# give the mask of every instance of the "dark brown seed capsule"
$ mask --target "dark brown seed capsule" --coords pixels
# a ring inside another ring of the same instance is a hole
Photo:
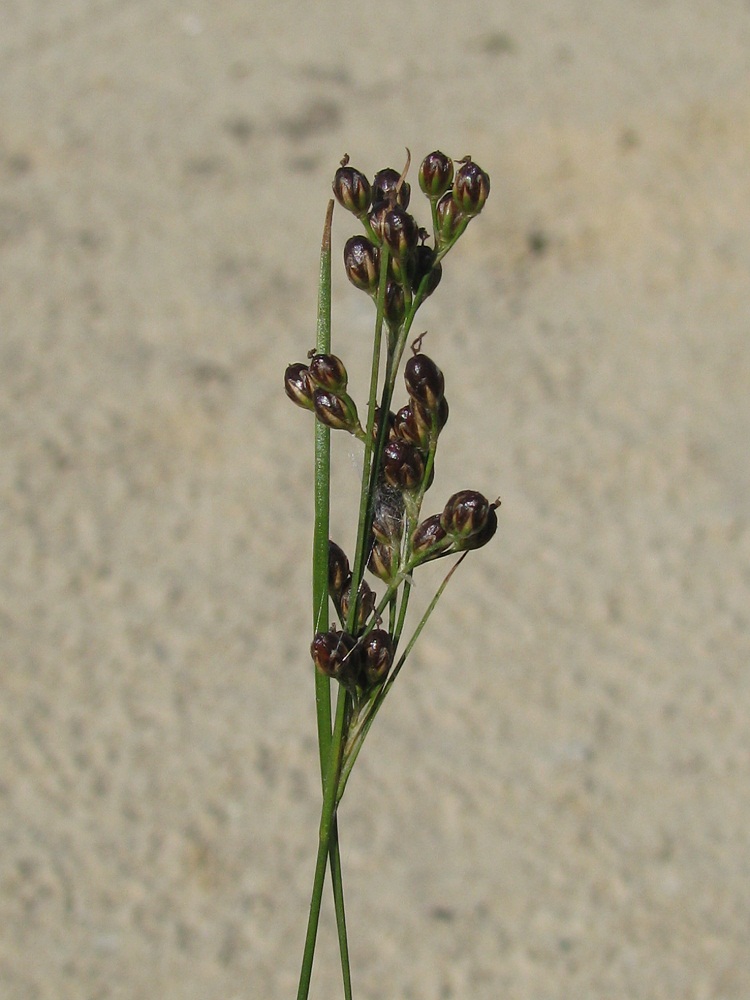
[[[427,561],[446,553],[452,545],[452,540],[447,534],[441,523],[441,515],[437,514],[429,517],[421,522],[413,532],[411,542],[413,555],[419,558],[420,562]]]
[[[366,581],[362,580],[360,584],[356,618],[354,625],[356,632],[365,627],[375,608],[376,599],[374,593]],[[347,589],[346,586],[341,597],[341,613],[344,620],[348,620],[351,597],[351,580]]]
[[[363,433],[358,417],[356,406],[351,398],[346,394],[339,396],[330,391],[318,388],[314,392],[313,397],[315,413],[319,421],[330,428],[344,430],[361,437]]]
[[[418,400],[413,399],[410,404],[414,419],[420,433],[428,442],[433,430],[433,420],[437,421],[435,430],[438,435],[445,425],[449,415],[449,407],[446,399],[443,395],[437,406],[436,410],[431,410]]]
[[[442,372],[433,360],[424,354],[419,353],[409,358],[405,366],[404,377],[407,391],[410,397],[416,400],[431,411],[436,410],[444,392],[444,377]]]
[[[366,175],[345,163],[337,169],[332,186],[334,195],[343,207],[359,217],[368,211],[371,199],[371,187]]]
[[[441,517],[441,523],[447,533],[457,539],[465,539],[480,532],[485,526],[490,510],[490,503],[482,494],[472,490],[462,490],[451,496],[446,504]]]
[[[461,212],[451,190],[441,197],[436,206],[437,224],[437,230],[436,237],[438,245],[442,247],[453,242],[466,220],[465,214]]]
[[[393,643],[390,634],[382,629],[374,629],[361,640],[361,657],[362,671],[368,686],[373,686],[385,680],[393,661]]]
[[[377,248],[366,237],[359,235],[354,235],[346,243],[344,249],[344,265],[347,276],[351,283],[356,287],[373,295],[377,290],[379,278],[379,256]]]
[[[384,314],[387,321],[390,325],[399,326],[404,320],[406,313],[405,296],[403,287],[393,280],[389,279],[386,286],[384,309]]]
[[[439,150],[427,155],[420,166],[418,177],[421,190],[432,199],[438,198],[451,187],[454,173],[453,161]]]
[[[385,582],[389,582],[392,580],[396,567],[394,560],[394,551],[389,544],[385,544],[379,541],[374,541],[371,550],[368,560],[368,569],[376,576]]]
[[[311,644],[311,655],[316,668],[323,675],[340,680],[348,679],[358,673],[361,662],[358,648],[354,637],[345,632],[332,632],[316,633]]]
[[[442,264],[434,263],[436,255],[434,250],[425,245],[420,245],[414,250],[412,284],[414,289],[418,290],[424,278],[429,276],[422,293],[425,298],[432,294],[438,286],[442,277]]]
[[[407,212],[397,206],[377,215],[380,228],[376,230],[381,239],[387,246],[392,255],[400,261],[404,261],[416,247],[418,242],[418,226],[413,217]]]
[[[396,437],[409,443],[423,450],[427,450],[429,446],[431,424],[428,413],[426,421],[418,419],[411,405],[407,404],[395,414],[394,431]]]
[[[328,586],[331,597],[338,603],[345,588],[351,578],[349,562],[344,552],[336,543],[329,539],[328,556]]]
[[[388,443],[384,449],[383,458],[383,473],[387,483],[402,490],[413,490],[420,484],[424,474],[424,461],[419,451],[413,445],[398,439]]]
[[[374,204],[369,214],[369,224],[378,241],[382,244],[382,229],[385,216],[391,210],[391,205],[387,202],[379,201]]]
[[[386,168],[375,173],[372,185],[372,201],[373,207],[379,203],[397,204],[403,209],[408,208],[410,197],[410,185],[405,181],[399,185],[401,174],[392,168]]]
[[[375,417],[373,425],[373,440],[377,440],[379,430],[381,409],[378,407],[375,413]],[[392,411],[389,411],[387,421],[388,427],[386,431],[386,440],[390,439],[395,418],[395,416]]]
[[[459,209],[467,216],[472,217],[480,213],[489,195],[490,189],[490,180],[488,175],[475,163],[467,157],[456,172],[452,191],[453,197]]]
[[[287,396],[297,405],[306,409],[314,409],[313,395],[315,387],[309,372],[308,366],[303,363],[295,363],[287,367],[284,378],[284,386]]]
[[[469,550],[479,549],[488,543],[497,531],[498,523],[495,505],[491,505],[485,524],[480,531],[465,538],[457,539],[455,545],[456,549]]]
[[[318,387],[337,393],[342,393],[346,391],[348,378],[347,371],[341,359],[331,354],[315,354],[309,360],[309,374]]]

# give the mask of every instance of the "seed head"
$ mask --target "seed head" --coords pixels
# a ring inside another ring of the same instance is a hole
[[[367,213],[371,200],[371,186],[366,176],[356,169],[348,165],[348,157],[336,171],[332,187],[335,197],[344,208],[359,217]]]
[[[397,439],[386,444],[383,454],[383,472],[386,482],[401,490],[411,490],[416,488],[420,483],[424,475],[424,460],[416,447],[404,441]]]
[[[488,514],[487,519],[483,527],[476,533],[468,536],[462,539],[456,539],[455,544],[456,549],[471,550],[480,548],[487,544],[495,534],[498,526],[498,522],[495,508],[499,505],[499,501],[491,505]]]
[[[393,578],[396,567],[394,560],[394,549],[389,545],[377,540],[373,542],[368,562],[368,569],[376,576],[385,582],[390,582]]]
[[[418,353],[409,358],[405,366],[404,375],[407,391],[410,397],[422,404],[430,411],[436,410],[444,392],[444,377],[442,372],[433,360],[424,354]]]
[[[344,552],[336,543],[329,539],[328,558],[328,583],[329,593],[336,603],[340,604],[341,596],[346,586],[350,583],[351,577],[349,562]]]
[[[436,205],[437,227],[436,238],[439,248],[453,243],[466,219],[466,215],[462,212],[451,190],[442,196]]]
[[[356,619],[354,627],[356,631],[363,629],[375,609],[376,599],[375,594],[365,580],[361,580],[359,587],[359,595]],[[341,613],[344,620],[348,619],[351,597],[351,580],[344,589],[341,599]]]
[[[403,209],[407,209],[410,201],[410,185],[405,181],[401,183],[401,174],[393,168],[385,168],[375,174],[372,185],[372,202],[373,206],[380,203],[397,204]]]
[[[313,394],[315,386],[310,376],[308,365],[301,363],[295,363],[287,367],[284,378],[284,386],[287,396],[297,405],[305,409],[314,410]]]
[[[309,360],[309,374],[318,387],[336,393],[344,393],[347,387],[348,377],[346,369],[341,359],[332,354],[314,354]]]
[[[484,527],[487,521],[490,510],[490,503],[482,494],[472,490],[462,490],[452,495],[446,504],[441,517],[441,523],[445,530],[456,539],[466,539],[479,533]]]
[[[417,419],[412,404],[408,404],[395,413],[394,432],[396,437],[413,445],[423,450],[427,450],[429,444],[431,424],[427,413],[427,421]]]
[[[353,636],[345,632],[329,631],[331,632],[316,633],[311,644],[311,656],[317,670],[322,674],[340,681],[345,681],[357,674],[361,663],[359,649]]]
[[[421,190],[432,199],[438,198],[450,189],[454,173],[453,161],[439,150],[427,155],[420,166],[418,176]]]
[[[398,206],[393,206],[377,214],[377,224],[379,228],[375,230],[397,260],[402,262],[414,251],[418,243],[418,227],[414,217]]]
[[[318,388],[314,392],[313,397],[315,413],[319,421],[332,429],[341,429],[360,437],[365,436],[359,421],[356,406],[351,398],[347,394],[337,395],[330,391]]]
[[[472,217],[480,213],[490,193],[490,180],[488,175],[475,163],[468,156],[462,163],[456,173],[453,184],[453,197],[460,210],[467,216]]]
[[[368,686],[375,686],[385,680],[393,661],[393,642],[389,633],[382,629],[374,629],[361,641],[361,662],[364,678]]]
[[[439,435],[448,420],[449,410],[447,399],[443,396],[440,400],[435,410],[431,410],[417,399],[412,399],[410,404],[412,412],[420,434],[428,440],[433,432],[433,421],[436,421],[435,432]]]
[[[377,290],[379,278],[379,252],[372,242],[362,235],[354,235],[346,243],[344,249],[344,265],[347,276],[351,283],[356,287],[373,295]]]
[[[413,532],[411,541],[412,553],[421,562],[434,559],[446,553],[452,545],[452,540],[443,527],[440,519],[441,515],[437,514],[429,517],[422,521]]]

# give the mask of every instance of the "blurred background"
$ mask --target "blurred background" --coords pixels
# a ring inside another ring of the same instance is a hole
[[[340,813],[356,997],[366,1000],[739,1000],[750,995],[749,490],[750,6],[689,0],[377,4],[153,0],[5,0],[0,17],[0,833],[0,994],[8,1000],[285,1000],[295,995],[317,839],[319,793],[310,659],[311,419],[283,396],[282,372],[314,344],[319,239],[334,170],[345,153],[368,174],[438,148],[457,158],[470,153],[493,179],[488,205],[446,262],[442,286],[419,315],[428,351],[444,370],[451,407],[426,514],[461,487],[503,497],[497,539],[462,565],[370,735]],[[345,282],[339,254],[358,224],[339,210],[334,221],[334,350],[348,363],[354,398],[365,400],[373,312],[366,297]],[[334,523],[340,544],[351,548],[356,481],[350,441],[337,438]],[[324,919],[312,997],[341,996],[332,920]],[[441,574],[428,568],[418,594],[426,601]],[[426,224],[428,207],[413,178],[413,209]]]

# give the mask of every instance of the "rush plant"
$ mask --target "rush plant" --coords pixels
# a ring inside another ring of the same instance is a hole
[[[297,1000],[308,1000],[325,876],[330,865],[345,998],[351,1000],[352,994],[338,829],[338,809],[353,768],[371,726],[457,566],[470,551],[484,546],[496,534],[498,500],[492,502],[474,489],[461,489],[448,498],[439,512],[423,517],[422,506],[433,479],[438,440],[449,416],[443,372],[422,349],[427,333],[414,337],[412,330],[418,308],[439,287],[444,259],[483,208],[490,191],[489,176],[468,156],[455,162],[438,150],[424,158],[418,172],[419,187],[429,202],[432,232],[422,228],[410,212],[409,158],[403,172],[386,167],[370,180],[344,157],[332,183],[336,201],[359,221],[362,231],[347,240],[342,256],[348,280],[373,300],[375,316],[369,395],[361,410],[349,394],[346,366],[331,350],[331,224],[335,201],[329,202],[321,250],[316,344],[305,360],[288,366],[283,380],[288,398],[315,416],[312,637],[310,652],[314,668],[322,797],[318,850]],[[330,430],[348,432],[361,442],[362,468],[356,542],[351,560],[330,536]],[[457,555],[423,615],[408,634],[406,624],[414,574],[426,562]],[[406,403],[395,402],[400,374],[406,389]],[[332,701],[332,679],[336,687],[335,708]]]

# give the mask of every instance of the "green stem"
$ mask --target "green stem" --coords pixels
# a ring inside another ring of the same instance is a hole
[[[328,558],[330,499],[330,430],[316,420],[315,429],[314,495],[315,499],[313,550],[313,632],[322,632],[328,630]],[[318,353],[330,353],[331,337],[331,226],[334,203],[330,200],[327,211],[321,248],[316,348]],[[330,856],[334,902],[338,930],[345,998],[351,1000],[351,983],[340,854],[337,825],[332,823],[327,851]],[[330,679],[315,670],[315,692],[321,783],[325,795],[332,740],[332,725]],[[319,901],[313,925],[308,927],[308,940],[312,943],[309,955],[307,941],[303,963],[307,960],[312,968],[319,913]],[[324,856],[322,874],[324,880],[326,867]],[[316,880],[320,876],[316,864]]]
[[[336,827],[337,791],[340,777],[344,729],[348,710],[348,697],[344,687],[339,687],[336,714],[328,765],[324,782],[324,793],[319,832],[319,840],[316,864],[297,1000],[308,1000],[324,884],[328,857]],[[338,929],[341,935],[341,924]]]
[[[352,1000],[351,974],[345,913],[344,899],[337,817],[333,816],[329,846],[329,852],[334,898],[342,973],[345,1000]]]
[[[340,775],[337,793],[337,801],[341,800],[354,764],[375,717],[421,633],[451,578],[467,554],[465,551],[449,570],[419,622],[405,649],[390,674],[387,680],[374,699],[370,707],[356,728],[355,732],[350,734]]]
[[[328,630],[328,559],[330,492],[330,429],[315,420],[314,457],[314,516],[312,593],[313,607],[313,633],[322,632]],[[331,341],[331,224],[334,204],[331,199],[327,210],[321,247],[316,347],[317,353],[329,353]],[[321,780],[324,779],[330,748],[332,720],[331,713],[330,679],[315,670],[315,689]]]
[[[392,633],[394,646],[397,646],[403,631],[411,590],[411,584],[407,578],[404,581],[399,611],[396,626]]]

